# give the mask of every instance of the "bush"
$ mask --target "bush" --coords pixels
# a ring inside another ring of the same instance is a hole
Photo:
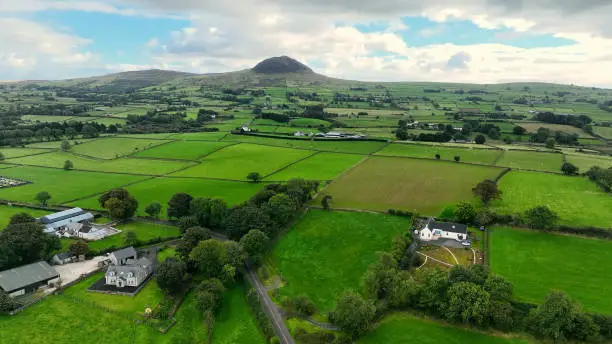
[[[255,320],[259,328],[265,336],[269,339],[274,337],[275,333],[269,318],[262,308],[259,296],[256,291],[252,288],[250,288],[246,295],[247,302],[255,318]]]

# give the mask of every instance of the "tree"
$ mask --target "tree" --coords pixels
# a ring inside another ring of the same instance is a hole
[[[5,159],[5,158],[4,154],[0,152],[0,161],[6,160]]]
[[[63,169],[66,170],[72,170],[74,168],[74,164],[70,160],[66,160],[64,163]]]
[[[554,212],[547,206],[537,206],[533,208],[526,211],[525,214],[526,221],[529,227],[533,229],[537,229],[548,230],[554,227],[558,220],[558,215]]]
[[[199,225],[208,228],[219,230],[223,229],[225,219],[228,213],[228,207],[226,202],[221,199],[199,198],[195,198],[190,202],[189,211],[190,215],[195,217]]]
[[[167,214],[168,218],[180,218],[189,215],[190,203],[193,199],[193,197],[185,193],[175,193],[168,203]]]
[[[195,293],[196,303],[196,307],[203,313],[210,310],[213,314],[217,312],[221,305],[222,299],[222,293],[226,290],[221,282],[221,281],[216,278],[211,278],[201,282],[196,289]]]
[[[94,126],[90,124],[86,124],[84,125],[83,126],[81,132],[85,138],[93,138],[98,136],[100,134],[99,133],[95,126]]]
[[[50,194],[48,193],[49,192],[44,191],[37,193],[37,195],[35,197],[36,200],[40,202],[41,205],[46,207],[47,205],[48,200],[49,200],[52,198]]]
[[[268,204],[268,212],[269,216],[281,226],[287,223],[296,213],[298,209],[298,205],[294,199],[283,193],[281,193],[273,196],[269,199]]]
[[[400,128],[395,131],[395,135],[397,140],[404,141],[409,139],[410,137],[407,130],[404,128]]]
[[[4,312],[4,313],[12,311],[16,308],[16,305],[13,299],[4,291],[0,289],[0,313]]]
[[[197,245],[191,252],[189,256],[195,263],[196,266],[200,273],[206,278],[215,278],[220,276],[224,264],[226,264],[227,256],[225,248],[221,242],[213,239],[200,241]]]
[[[310,316],[316,313],[316,307],[309,297],[305,294],[301,294],[294,297],[289,297],[284,300],[283,305],[288,311],[296,313],[302,315],[306,316]]]
[[[475,143],[480,144],[484,144],[486,141],[486,139],[484,135],[480,134],[475,137]]]
[[[60,145],[61,150],[65,151],[69,151],[71,149],[71,145],[70,144],[67,140],[63,140],[61,143],[61,147]]]
[[[460,162],[460,158],[461,160],[460,156],[454,156],[454,161],[456,162]]]
[[[436,160],[440,160],[441,158],[440,154],[435,154],[435,158]]]
[[[501,199],[502,191],[498,189],[496,182],[491,180],[485,180],[477,185],[472,190],[473,194],[481,199],[481,200],[484,205],[488,205],[491,200],[497,199]]]
[[[146,213],[151,217],[157,218],[159,215],[161,211],[161,204],[157,203],[158,202],[154,202],[150,204],[145,208],[145,213]]]
[[[325,195],[322,199],[321,204],[324,210],[329,211],[330,209],[330,201],[332,200],[332,196],[330,195]]]
[[[252,172],[248,174],[246,178],[251,181],[255,183],[259,182],[262,178],[262,176],[257,172]]]
[[[157,266],[155,275],[157,283],[161,289],[170,295],[176,295],[185,288],[185,282],[187,278],[186,271],[186,265],[185,263],[174,258],[170,257]]]
[[[470,203],[464,202],[460,202],[456,207],[454,211],[454,215],[455,221],[462,223],[467,224],[473,223],[476,217],[477,212],[475,207]]]
[[[365,300],[358,294],[348,290],[338,301],[335,310],[330,313],[329,317],[331,321],[339,327],[346,333],[355,339],[364,334],[368,331],[375,315],[376,309],[374,305],[369,301]]]
[[[566,162],[562,164],[561,171],[566,175],[578,175],[579,171],[579,168],[573,164],[568,162]]]
[[[115,219],[124,220],[131,218],[138,208],[138,202],[126,189],[118,188],[105,192],[98,200],[100,205],[109,212],[110,216]]]
[[[239,206],[232,209],[226,220],[226,230],[229,237],[233,239],[239,239],[252,229],[258,229],[270,236],[270,233],[275,234],[275,225],[270,217],[268,212],[261,208],[253,205],[247,204],[248,205]]]
[[[503,277],[499,276],[492,275],[487,278],[484,284],[484,289],[489,293],[492,300],[506,301],[510,301],[512,299],[513,291],[513,286],[510,282],[506,281]]]
[[[136,246],[139,244],[139,240],[137,236],[136,232],[132,231],[125,231],[124,233],[123,244],[126,246]]]
[[[526,129],[520,126],[515,126],[513,129],[513,134],[518,135],[524,135],[526,133]]]
[[[89,252],[89,248],[87,242],[81,239],[74,241],[70,244],[69,249],[71,253],[75,256],[79,257],[80,256],[84,256]]]
[[[545,144],[547,148],[552,149],[555,147],[555,143],[556,143],[554,138],[550,138],[548,139],[547,139]]]
[[[9,224],[4,230],[0,232],[0,271],[42,260],[46,260],[50,259],[53,252],[61,249],[61,243],[58,236],[45,234],[43,226],[36,222],[26,222],[24,223],[17,223]]]
[[[201,241],[207,240],[211,238],[211,231],[205,228],[199,227],[198,226],[189,228],[184,232],[183,236],[177,245],[176,250],[179,257],[186,261],[188,258],[191,252],[198,244]]]
[[[245,235],[241,238],[239,243],[248,256],[256,265],[260,260],[264,252],[269,240],[268,236],[264,233],[260,231],[255,229],[256,230],[251,230]]]
[[[12,216],[11,217],[9,221],[9,225],[15,224],[30,223],[35,223],[37,222],[36,218],[35,218],[29,214],[24,212],[22,212],[16,214]]]
[[[548,294],[543,303],[531,311],[528,318],[529,330],[538,337],[548,339],[552,339],[555,343],[559,340],[567,338],[574,323],[575,318],[581,313],[579,306],[570,299],[565,293],[557,291],[553,291]]]
[[[234,241],[226,241],[223,243],[226,253],[226,263],[236,268],[243,266],[246,259],[246,254],[240,244]]]
[[[483,325],[488,316],[489,305],[490,301],[490,295],[479,285],[468,282],[460,282],[451,286],[448,291],[448,304],[445,316],[450,320],[459,321],[474,324]]]
[[[500,133],[498,129],[494,127],[489,130],[488,133],[487,133],[490,138],[495,140],[499,139],[500,135]]]

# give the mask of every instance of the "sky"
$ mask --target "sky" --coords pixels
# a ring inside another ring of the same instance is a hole
[[[316,72],[339,78],[370,81],[422,81],[488,83],[535,81],[603,87],[612,87],[612,6],[612,0],[426,0],[236,0],[232,1],[188,0],[0,0],[0,80],[41,80],[80,77],[154,68],[200,73],[225,72],[250,68],[265,58],[283,55],[291,56],[312,67]]]

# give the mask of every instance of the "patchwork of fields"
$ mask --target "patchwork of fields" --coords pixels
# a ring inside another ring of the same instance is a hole
[[[559,172],[563,163],[563,154],[543,153],[537,153],[525,151],[506,150],[497,162],[498,166],[508,167],[517,169],[536,170],[540,171]]]

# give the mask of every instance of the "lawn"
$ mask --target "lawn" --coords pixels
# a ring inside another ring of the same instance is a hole
[[[50,204],[62,204],[78,198],[89,197],[120,186],[141,180],[145,177],[140,176],[74,171],[69,171],[37,167],[16,167],[2,171],[2,176],[17,178],[33,182],[30,184],[4,189],[0,189],[0,199],[19,201],[34,203],[34,198],[38,192],[45,191],[49,192],[52,197]]]
[[[507,344],[530,343],[529,340],[517,338],[507,338],[479,332],[444,324],[402,313],[396,313],[386,317],[372,330],[357,342],[360,344],[377,344],[381,343],[390,344],[418,343],[421,344],[436,344],[440,343],[451,344],[461,344],[465,343],[478,344]]]
[[[608,156],[599,156],[583,154],[566,154],[566,161],[571,163],[579,167],[579,172],[583,173],[588,171],[591,167],[595,166],[599,166],[603,168],[607,168],[612,167],[612,158]]]
[[[298,178],[309,180],[331,180],[344,171],[357,163],[365,157],[359,155],[335,153],[321,152],[297,163],[285,169],[271,175],[266,179],[277,181],[283,181]]]
[[[20,213],[27,213],[35,217],[40,217],[55,212],[50,210],[48,211],[27,208],[17,207],[11,207],[4,205],[0,205],[0,230],[4,229],[8,224],[11,216]]]
[[[75,155],[65,152],[58,151],[50,153],[11,159],[8,159],[4,162],[8,163],[59,168],[63,168],[65,161],[70,160],[73,164],[74,170],[82,170],[98,172],[112,172],[136,174],[149,175],[162,175],[185,168],[194,164],[189,162],[152,159],[121,158],[112,160],[102,160]]]
[[[490,264],[493,272],[505,277],[514,284],[515,294],[521,300],[539,304],[551,289],[556,289],[565,291],[573,298],[582,303],[587,310],[602,313],[612,314],[612,300],[608,296],[612,291],[612,268],[606,262],[612,259],[612,241],[552,234],[529,230],[506,228],[493,228],[490,234]]]
[[[119,247],[123,246],[125,232],[130,231],[134,232],[139,240],[146,241],[157,238],[164,238],[177,237],[181,235],[180,230],[176,227],[165,225],[161,225],[144,222],[129,222],[129,223],[117,226],[116,228],[124,232],[103,239],[101,240],[89,242],[88,246],[92,250],[100,251],[112,247]]]
[[[501,178],[498,184],[503,193],[501,201],[496,201],[493,205],[496,211],[503,213],[512,213],[521,212],[540,205],[548,206],[559,215],[561,224],[576,226],[592,226],[606,228],[612,228],[612,197],[598,188],[594,183],[583,177],[572,177],[534,172],[518,171],[512,171]]]
[[[217,150],[223,147],[230,145],[232,143],[222,142],[185,141],[179,141],[158,146],[135,154],[134,156],[139,157],[168,158],[173,159],[196,160]]]
[[[246,180],[247,175],[252,172],[257,172],[265,176],[298,160],[313,154],[313,152],[309,151],[249,144],[239,144],[231,146],[225,148],[208,156],[202,160],[200,165],[175,173],[171,176],[219,178],[223,179]]]
[[[132,153],[153,147],[171,141],[160,140],[140,139],[117,137],[110,138],[104,138],[88,142],[78,145],[72,147],[72,151],[75,153],[86,155],[103,159],[112,159],[120,156],[124,156]]]
[[[380,151],[375,154],[377,155],[394,156],[413,157],[435,159],[436,154],[440,155],[441,160],[446,160],[453,161],[455,156],[459,156],[461,162],[466,162],[484,164],[493,164],[495,160],[502,152],[501,150],[485,149],[455,148],[451,147],[427,145],[413,144],[390,144]]]
[[[163,249],[164,250],[158,252],[157,258],[158,262],[163,262],[167,259],[172,257],[173,259],[176,255],[176,251],[175,248],[171,247],[170,247]]]
[[[225,200],[229,205],[233,205],[243,202],[247,200],[265,185],[261,183],[252,183],[225,181],[185,178],[155,178],[128,186],[127,189],[139,202],[138,215],[145,216],[144,210],[147,205],[153,202],[159,202],[162,206],[161,218],[166,216],[167,203],[175,193],[184,192],[196,197],[221,198]],[[93,197],[76,202],[71,205],[94,209],[99,209],[98,196]]]
[[[2,147],[4,148],[0,148],[0,153],[5,157],[3,158],[7,159],[26,156],[39,154],[48,152],[50,151],[45,149],[25,148],[10,148]]]
[[[485,179],[493,179],[503,171],[498,168],[429,160],[386,157],[372,157],[333,182],[321,193],[317,202],[325,195],[333,196],[332,207],[361,209],[385,211],[391,208],[411,211],[415,210],[425,215],[438,215],[447,206],[454,205],[458,202],[473,199],[471,190],[476,184]]]
[[[556,172],[560,172],[560,169],[563,162],[563,154],[531,152],[523,151],[509,150],[504,152],[497,164],[499,166],[509,167],[519,169],[534,170]]]
[[[390,250],[393,237],[409,230],[410,221],[405,218],[377,214],[348,212],[331,212],[311,209],[278,243],[271,254],[271,259],[274,266],[280,273],[286,284],[280,290],[280,296],[294,296],[304,293],[310,297],[321,312],[328,312],[333,308],[336,300],[344,290],[350,289],[360,291],[362,278],[369,265],[377,261],[379,253]]]

